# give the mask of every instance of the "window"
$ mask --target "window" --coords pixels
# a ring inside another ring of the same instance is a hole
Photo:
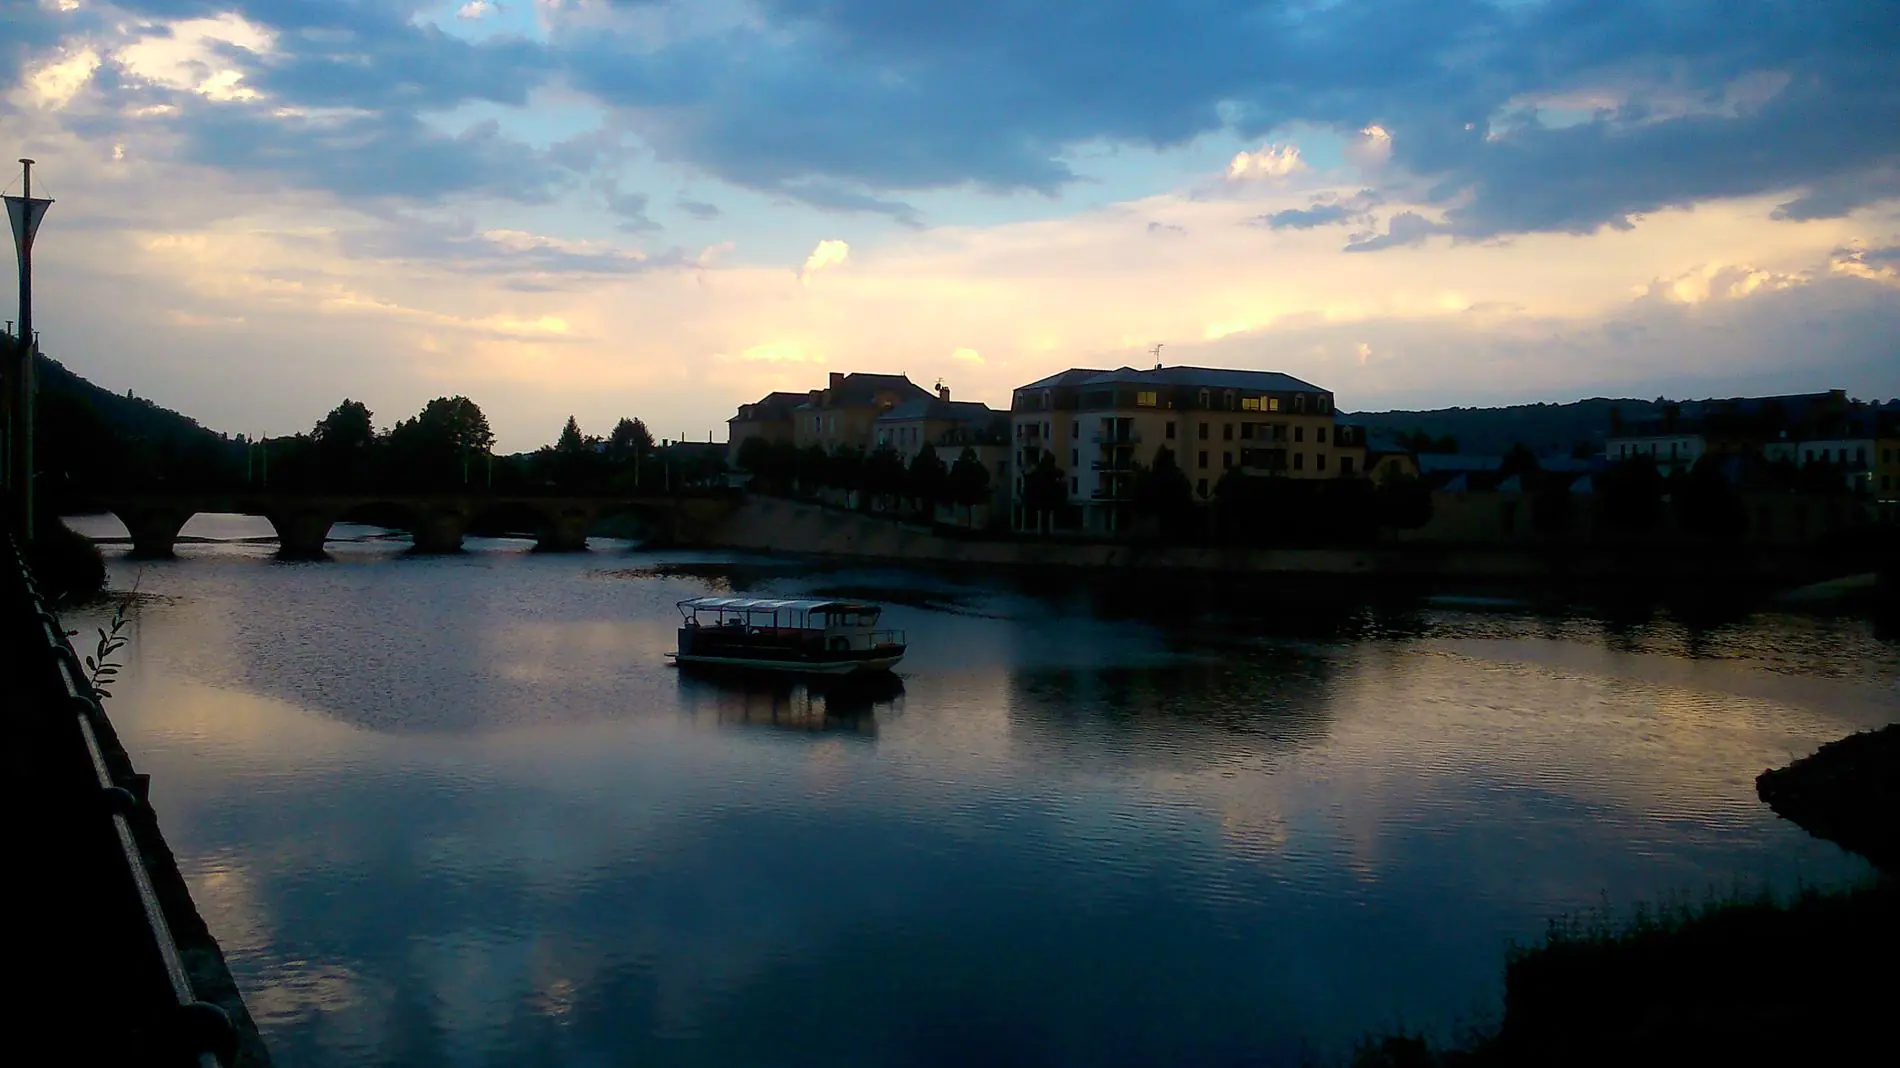
[[[1168,421],[1165,425],[1165,438],[1168,440],[1176,440],[1176,423],[1173,421]]]
[[[1071,466],[1074,467],[1079,466],[1079,450],[1072,448],[1071,453]]]
[[[1070,494],[1074,495],[1079,493],[1079,479],[1075,476],[1071,476],[1070,481]]]
[[[1351,456],[1341,456],[1339,472],[1342,477],[1352,476],[1354,473],[1354,458]]]
[[[1197,467],[1200,469],[1206,469],[1208,466],[1208,450],[1199,450],[1197,456]]]
[[[1223,424],[1223,440],[1230,441],[1234,439],[1234,427],[1232,423]]]
[[[1328,412],[1330,408],[1330,399],[1325,395],[1321,395],[1316,398],[1316,409],[1319,413],[1324,414]]]
[[[1233,454],[1230,450],[1223,453],[1223,470],[1231,469],[1233,465]]]
[[[1304,426],[1294,426],[1293,431],[1294,436],[1293,440],[1297,443],[1304,441]]]
[[[1053,436],[1051,432],[1051,424],[1046,421],[1042,425],[1042,437],[1046,438],[1050,438]]]
[[[1158,399],[1156,391],[1138,391],[1136,394],[1136,405],[1139,407],[1157,407]]]
[[[1327,468],[1327,455],[1323,452],[1316,454],[1315,468],[1319,471],[1325,471]]]
[[[1279,398],[1268,398],[1268,410],[1276,412],[1281,410],[1281,403]]]
[[[1242,440],[1251,440],[1255,435],[1256,424],[1252,423],[1242,423],[1240,427],[1240,436]]]
[[[1199,408],[1206,409],[1210,407],[1210,392],[1206,389],[1201,389],[1198,394]]]
[[[1295,394],[1294,399],[1294,410],[1297,412],[1305,412],[1307,405],[1307,395],[1303,394]]]
[[[1202,422],[1197,425],[1197,436],[1198,440],[1205,441],[1209,439],[1209,424]]]
[[[1080,425],[1079,420],[1071,423],[1071,434],[1072,440],[1079,440],[1080,432]]]
[[[1673,441],[1670,444],[1670,457],[1672,460],[1678,458],[1678,443]]]
[[[1196,492],[1200,497],[1205,498],[1208,496],[1208,482],[1206,477],[1197,479],[1196,488]]]
[[[1260,397],[1244,397],[1241,403],[1242,410],[1257,411],[1261,410],[1262,406]]]
[[[1292,468],[1297,471],[1304,469],[1304,453],[1295,452],[1292,456]]]
[[[1327,428],[1323,426],[1317,428],[1316,433],[1316,442],[1324,445],[1327,441]]]
[[[1224,393],[1224,400],[1223,407],[1228,410],[1233,410],[1235,406],[1236,395],[1234,390],[1226,390]]]

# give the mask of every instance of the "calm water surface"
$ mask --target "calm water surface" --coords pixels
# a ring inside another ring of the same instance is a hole
[[[1753,797],[1753,775],[1847,732],[1900,719],[1900,649],[1865,623],[1767,615],[1693,628],[1660,613],[1607,621],[1450,601],[1357,609],[1302,594],[1174,613],[1132,609],[1111,590],[1039,590],[874,570],[822,572],[758,558],[642,554],[602,541],[585,556],[532,556],[521,541],[475,541],[461,558],[413,559],[374,537],[335,545],[327,563],[276,563],[261,520],[200,516],[176,562],[112,561],[113,584],[142,594],[113,717],[152,788],[170,843],[280,1065],[1240,1065],[1336,1056],[1364,1032],[1402,1025],[1443,1032],[1496,1013],[1504,947],[1537,939],[1552,915],[1662,895],[1859,879],[1866,865],[1778,820]],[[700,680],[664,667],[682,597],[714,592],[875,595],[914,642],[898,690],[864,694]]]

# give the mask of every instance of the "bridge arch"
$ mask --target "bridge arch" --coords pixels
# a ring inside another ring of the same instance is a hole
[[[201,510],[193,502],[122,502],[105,508],[126,528],[131,544],[129,555],[139,559],[166,559],[174,556],[176,539],[184,525]]]
[[[586,551],[588,537],[597,509],[588,503],[559,499],[505,498],[473,503],[466,524],[467,531],[496,535],[531,534],[535,541],[535,551]]]

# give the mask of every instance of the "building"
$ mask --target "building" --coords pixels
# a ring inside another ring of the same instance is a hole
[[[808,393],[772,392],[757,402],[740,406],[735,416],[728,420],[727,465],[737,469],[739,450],[745,441],[756,436],[770,442],[789,442],[793,440],[793,410],[808,399]]]
[[[1891,406],[1877,417],[1876,458],[1874,474],[1874,490],[1876,499],[1880,502],[1883,516],[1900,519],[1900,475],[1900,407]]]
[[[932,394],[913,383],[904,375],[831,372],[826,389],[813,391],[792,411],[793,441],[800,449],[816,445],[831,453],[842,448],[871,449],[875,447],[875,431],[877,420],[886,413],[909,402],[932,400]]]
[[[1667,416],[1661,420],[1629,424],[1613,431],[1606,443],[1605,458],[1611,462],[1619,462],[1645,457],[1649,458],[1665,476],[1690,470],[1708,448],[1699,424],[1683,424],[1678,418]]]
[[[976,512],[947,507],[939,519],[959,523],[976,515],[975,525],[985,525],[991,515],[1000,515],[1007,505],[1011,490],[1012,449],[1009,413],[998,411],[980,402],[951,401],[949,388],[939,383],[935,399],[907,401],[881,415],[875,423],[875,448],[892,448],[909,465],[926,446],[934,448],[946,470],[954,465],[967,447],[990,477],[991,497],[988,507]]]
[[[1109,532],[1122,528],[1138,468],[1151,467],[1162,450],[1169,450],[1201,500],[1211,497],[1220,478],[1229,471],[1297,478],[1339,477],[1339,456],[1349,456],[1361,468],[1361,444],[1338,445],[1331,392],[1279,372],[1159,366],[1152,369],[1070,370],[1016,389],[1012,402],[1012,442],[1019,458],[1015,493],[1021,520],[1021,479],[1047,454],[1067,480],[1068,500],[1088,529]]]

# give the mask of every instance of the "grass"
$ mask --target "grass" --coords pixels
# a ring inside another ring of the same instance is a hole
[[[1415,1066],[1574,1065],[1637,1063],[1779,1064],[1833,1063],[1861,1049],[1888,1046],[1894,1034],[1888,1020],[1895,986],[1891,963],[1900,947],[1900,889],[1888,878],[1836,893],[1804,887],[1781,899],[1764,890],[1676,898],[1619,913],[1606,906],[1552,921],[1541,945],[1509,950],[1505,966],[1504,1017],[1497,1030],[1473,1035],[1461,1046],[1435,1048],[1420,1035],[1406,1033],[1367,1039],[1351,1056],[1357,1068],[1411,1068]]]

